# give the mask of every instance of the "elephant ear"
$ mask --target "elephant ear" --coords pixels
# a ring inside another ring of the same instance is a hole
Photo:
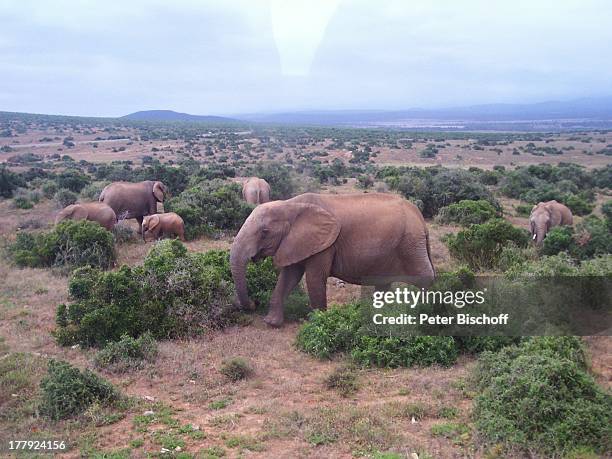
[[[333,215],[317,205],[296,203],[287,204],[293,217],[286,235],[282,240],[273,258],[276,265],[282,267],[292,265],[326,249],[334,243],[340,231],[340,225]]]
[[[159,225],[160,221],[160,217],[157,215],[153,215],[148,218],[148,230],[150,231],[152,230]]]
[[[158,181],[154,183],[153,189],[153,193],[155,197],[159,202],[164,202],[165,187],[162,182]]]

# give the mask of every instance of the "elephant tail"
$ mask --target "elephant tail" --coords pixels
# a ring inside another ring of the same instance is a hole
[[[99,196],[99,202],[104,202],[105,193],[106,191],[106,186],[102,191]]]

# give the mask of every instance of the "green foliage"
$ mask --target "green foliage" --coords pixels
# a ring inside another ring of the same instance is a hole
[[[589,203],[586,199],[579,195],[572,195],[565,196],[563,203],[568,207],[569,207],[573,214],[582,216],[590,214],[594,208],[594,204]]]
[[[547,234],[543,242],[542,253],[545,255],[554,255],[561,252],[567,252],[573,257],[579,260],[585,260],[598,256],[612,253],[612,232],[610,232],[608,221],[606,221],[594,216],[590,216],[585,219],[573,229],[572,227],[556,227],[551,229]]]
[[[268,162],[264,163],[257,163],[249,170],[249,174],[266,180],[270,186],[271,190],[271,200],[282,200],[291,198],[294,194],[296,189],[296,185],[294,182],[291,171],[285,164],[277,162]]]
[[[303,351],[319,358],[331,358],[333,354],[350,351],[358,338],[358,332],[361,325],[361,317],[360,306],[357,302],[343,307],[332,307],[325,311],[317,310],[312,312],[307,323],[300,328],[296,339],[296,346]]]
[[[360,337],[351,353],[351,357],[357,362],[363,365],[385,367],[395,367],[426,366],[434,365],[449,366],[455,363],[458,353],[457,347],[453,337],[441,336],[386,337],[377,337],[364,335]]]
[[[529,217],[530,214],[533,206],[532,205],[524,204],[519,204],[514,206],[517,216],[528,217]]]
[[[495,268],[498,266],[502,250],[511,243],[518,247],[526,247],[529,239],[528,233],[524,230],[516,227],[502,219],[495,219],[483,224],[474,225],[453,235],[449,234],[444,241],[449,248],[451,255],[460,261],[468,265],[475,270]]]
[[[14,173],[8,169],[5,165],[0,165],[0,196],[6,198],[11,198],[15,190],[19,187],[25,185],[25,183],[20,176]]]
[[[239,229],[252,210],[253,207],[246,203],[242,198],[240,185],[217,179],[209,182],[203,182],[182,192],[179,196],[172,198],[165,203],[165,210],[175,212],[181,216],[185,223],[186,237],[190,239],[205,234],[213,234],[223,231],[235,231]]]
[[[233,304],[233,289],[223,270],[207,261],[206,254],[188,253],[184,245],[176,240],[165,240],[156,244],[146,257],[142,266],[131,267],[123,266],[117,271],[107,272],[86,268],[75,271],[69,284],[69,291],[73,304],[58,307],[56,339],[63,345],[79,343],[85,346],[101,346],[110,341],[117,341],[125,334],[136,338],[148,331],[156,338],[178,337],[201,333],[210,328],[220,328],[233,322],[236,316]]]
[[[58,188],[62,188],[67,189],[75,193],[78,193],[86,186],[91,182],[91,179],[86,175],[77,170],[72,169],[61,172],[57,177]]]
[[[153,362],[158,354],[157,343],[151,333],[146,332],[137,338],[133,338],[128,335],[122,335],[119,341],[109,343],[95,355],[94,362],[97,367],[106,369],[113,372],[122,373],[130,370],[139,369],[147,362]]]
[[[498,215],[498,211],[487,201],[482,200],[478,201],[467,200],[463,200],[442,208],[441,208],[436,219],[443,224],[456,224],[464,226],[468,226],[472,224],[480,224],[492,219]]]
[[[92,201],[98,201],[101,191],[110,183],[106,182],[93,182],[83,188],[80,192],[80,197],[85,200]]]
[[[69,205],[76,203],[78,196],[73,192],[67,189],[59,189],[55,194],[53,198],[56,203],[57,203],[58,207],[63,208]]]
[[[414,168],[405,168],[394,170],[386,170],[380,173],[392,189],[397,190],[408,199],[422,202],[422,212],[425,217],[432,217],[443,207],[464,200],[471,200],[476,201],[485,200],[492,204],[497,210],[502,208],[489,190],[478,179],[474,174],[464,170],[449,169],[440,167],[433,167],[424,169]]]
[[[15,208],[25,210],[33,208],[34,204],[30,200],[23,196],[18,196],[13,199],[13,204]]]
[[[42,398],[40,409],[41,414],[54,420],[64,419],[81,413],[94,403],[107,404],[117,400],[120,396],[116,389],[107,381],[86,369],[82,371],[63,361],[49,360],[48,375],[41,382]]]
[[[112,235],[97,223],[88,221],[74,221],[68,220],[62,222],[46,233],[35,233],[21,232],[17,234],[16,241],[8,248],[17,266],[38,267],[53,266],[76,267],[88,265],[108,269],[114,264],[115,254]]]
[[[249,363],[244,359],[239,357],[234,357],[223,362],[223,363],[219,371],[222,374],[231,381],[235,382],[244,379],[248,378],[253,372],[253,370]]]
[[[612,397],[597,386],[592,377],[584,371],[584,353],[580,339],[572,337],[531,338],[519,346],[506,347],[497,353],[483,353],[474,372],[475,387],[480,393],[474,404],[475,425],[485,442],[546,455],[561,455],[578,447],[592,448],[600,453],[609,450],[612,403]]]

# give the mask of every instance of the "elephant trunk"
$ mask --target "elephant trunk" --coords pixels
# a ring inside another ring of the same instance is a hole
[[[230,263],[231,271],[234,282],[238,300],[242,308],[249,309],[254,309],[255,306],[248,296],[246,276],[246,271],[248,262],[252,256],[242,242],[238,235],[232,245],[230,252]]]
[[[546,231],[544,225],[536,225],[535,229],[534,238],[536,245],[542,245],[544,239],[546,235]]]

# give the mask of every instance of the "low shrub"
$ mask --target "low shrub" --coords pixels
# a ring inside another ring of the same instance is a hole
[[[528,232],[516,227],[502,219],[496,219],[485,223],[474,225],[455,234],[448,234],[444,240],[450,251],[451,255],[474,270],[490,269],[498,266],[501,254],[504,248],[512,243],[517,247],[526,247],[529,240]]]
[[[56,338],[61,345],[79,343],[85,346],[102,346],[111,341],[117,341],[125,334],[136,338],[148,331],[156,338],[165,338],[198,334],[210,328],[219,328],[235,321],[236,313],[233,303],[233,288],[225,272],[206,258],[206,254],[188,253],[184,245],[176,240],[163,240],[154,245],[141,266],[132,267],[124,266],[112,273],[90,268],[82,268],[74,272],[69,284],[69,294],[74,303],[58,306]]]
[[[18,266],[36,267],[57,266],[70,268],[90,265],[104,269],[108,269],[114,264],[115,254],[112,235],[97,223],[88,221],[74,221],[68,220],[62,222],[53,228],[50,232],[38,233],[21,232],[17,234],[16,242],[9,246],[9,251]]]
[[[245,379],[252,375],[253,370],[249,363],[245,359],[238,357],[234,357],[223,362],[221,367],[219,371],[229,380],[234,382]]]
[[[136,370],[142,368],[145,363],[154,361],[158,353],[157,343],[151,333],[146,332],[137,338],[133,338],[128,335],[123,335],[119,341],[109,343],[95,355],[94,362],[97,367],[105,369],[112,372],[121,373],[131,370]]]
[[[483,353],[474,372],[476,387],[480,394],[475,400],[473,414],[476,427],[484,442],[550,456],[562,455],[578,447],[589,448],[599,452],[609,451],[612,404],[612,397],[597,386],[592,377],[584,371],[583,350],[579,339],[570,337],[531,338],[519,346],[507,347],[496,353]]]
[[[518,204],[514,206],[515,211],[517,216],[525,217],[529,217],[531,213],[533,206],[528,204]]]
[[[481,224],[496,217],[498,214],[497,210],[487,201],[482,200],[478,201],[467,200],[463,200],[442,208],[441,208],[437,217],[437,222],[444,224],[456,224],[464,226],[468,226],[472,224]]]
[[[80,197],[87,201],[98,201],[100,194],[106,185],[107,186],[110,182],[94,182],[84,187],[80,192]]]
[[[590,214],[593,210],[595,206],[579,195],[571,194],[564,198],[562,202],[568,207],[569,207],[573,214],[576,215],[582,216]]]
[[[113,227],[112,232],[115,242],[120,244],[129,242],[137,240],[136,233],[130,225],[123,220],[119,220]]]
[[[95,403],[106,405],[118,399],[120,395],[113,385],[87,369],[80,370],[63,361],[49,360],[48,375],[41,380],[42,400],[40,406],[40,413],[53,420],[58,420],[77,415],[83,412],[90,406]]]
[[[53,198],[59,208],[63,208],[69,205],[73,204],[77,201],[78,197],[75,193],[67,189],[59,189],[55,194]]]
[[[17,174],[8,169],[5,165],[0,165],[0,196],[6,198],[11,198],[16,190],[21,186],[25,186],[24,180]]]
[[[358,390],[357,374],[355,369],[351,366],[342,366],[337,368],[324,379],[324,383],[327,388],[335,390],[339,392],[341,396],[346,397],[350,396]]]
[[[175,212],[181,216],[185,223],[185,234],[189,240],[201,235],[212,235],[225,231],[235,231],[239,229],[252,210],[252,206],[246,203],[242,198],[240,185],[217,179],[209,182],[203,182],[184,191],[179,195],[167,201],[164,206],[166,211]]]

